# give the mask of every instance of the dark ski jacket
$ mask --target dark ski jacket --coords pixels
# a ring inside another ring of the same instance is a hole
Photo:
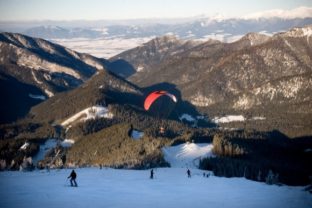
[[[68,178],[75,179],[76,179],[77,175],[74,170],[73,170]]]

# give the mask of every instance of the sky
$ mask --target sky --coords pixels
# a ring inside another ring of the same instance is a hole
[[[154,18],[171,18],[192,17],[201,15],[210,16],[222,15],[226,17],[235,17],[252,13],[276,9],[290,10],[299,7],[312,7],[312,0],[0,0],[0,21],[27,21],[34,20],[38,21],[49,20],[92,20],[131,19]]]

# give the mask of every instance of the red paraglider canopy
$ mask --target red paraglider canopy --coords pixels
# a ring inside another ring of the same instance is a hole
[[[160,97],[164,95],[168,96],[169,97],[176,103],[177,101],[176,97],[172,94],[171,94],[166,91],[155,91],[151,93],[146,97],[144,104],[144,109],[148,111],[150,107],[153,103],[156,100]]]

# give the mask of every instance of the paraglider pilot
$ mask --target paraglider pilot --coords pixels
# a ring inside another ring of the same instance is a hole
[[[69,177],[67,177],[71,179],[70,180],[71,186],[73,186],[77,187],[77,184],[75,178],[76,180],[77,175],[75,171],[73,169]]]

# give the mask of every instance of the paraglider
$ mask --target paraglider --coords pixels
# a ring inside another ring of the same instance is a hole
[[[151,93],[146,97],[144,104],[144,106],[145,110],[149,110],[151,106],[159,97],[164,96],[164,95],[169,97],[170,98],[176,103],[177,101],[176,97],[172,94],[171,94],[166,91],[155,91]]]
[[[144,102],[144,109],[150,113],[150,114],[159,119],[163,119],[168,117],[171,113],[175,106],[177,102],[177,100],[176,96],[166,91],[154,91],[147,96]],[[159,128],[159,133],[158,131],[159,136],[163,136],[167,133],[166,132],[165,128],[161,125]]]
[[[166,91],[154,91],[147,96],[144,102],[144,109],[149,112],[153,115],[159,118],[165,118],[170,115],[170,114],[174,107],[177,102],[177,98],[172,94]]]

